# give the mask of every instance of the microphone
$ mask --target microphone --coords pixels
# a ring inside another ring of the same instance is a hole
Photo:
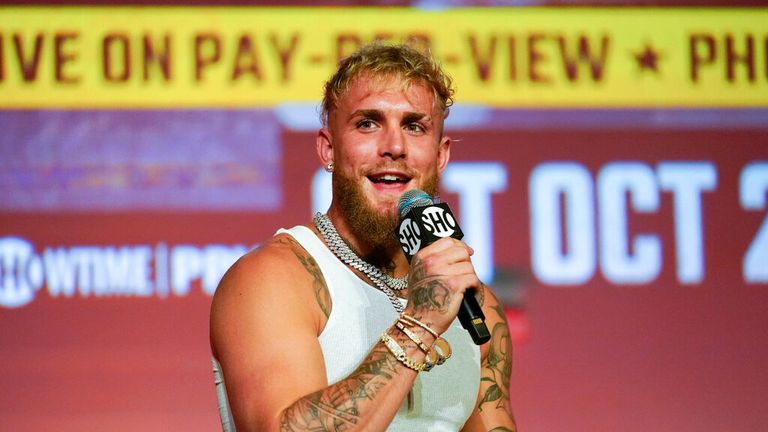
[[[405,192],[401,197],[398,204],[400,216],[400,222],[397,234],[402,248],[409,262],[418,251],[443,237],[452,237],[459,240],[463,238],[463,233],[446,203],[434,203],[433,198],[421,190],[416,189]],[[458,315],[459,320],[464,328],[468,331],[474,343],[480,345],[490,340],[490,334],[484,321],[485,317],[474,295],[474,289],[465,291]]]

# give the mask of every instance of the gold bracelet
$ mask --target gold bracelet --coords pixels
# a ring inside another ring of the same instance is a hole
[[[437,350],[438,357],[437,364],[440,365],[444,363],[447,359],[451,357],[452,353],[451,347],[447,340],[441,337],[439,337],[435,342],[433,346],[433,350]]]
[[[399,361],[409,368],[417,372],[425,370],[425,363],[417,363],[410,359],[399,344],[385,333],[383,333],[380,339],[394,356]]]
[[[439,355],[436,350],[429,347],[414,333],[408,328],[404,326],[402,322],[399,320],[395,322],[396,327],[402,331],[407,336],[426,354],[424,365],[424,371],[429,371],[439,362]]]
[[[429,353],[430,349],[416,334],[412,332],[409,328],[405,327],[403,321],[399,320],[395,322],[396,327],[400,330],[414,342],[424,353]]]
[[[435,331],[425,324],[413,317],[404,313],[400,315],[402,319],[411,324],[414,324],[420,326],[434,336],[436,339],[440,337]]]
[[[429,350],[425,358],[424,367],[424,371],[426,372],[431,370],[434,366],[438,364],[437,361],[439,360],[437,352],[433,349]]]
[[[436,338],[433,346],[433,350],[436,349],[438,358],[436,362],[437,366],[443,364],[447,359],[451,357],[452,351],[449,342],[441,337],[433,330],[428,326],[410,315],[404,313],[400,316],[405,322],[417,325],[421,327],[430,333]]]

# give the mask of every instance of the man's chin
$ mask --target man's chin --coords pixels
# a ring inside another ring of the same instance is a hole
[[[371,210],[384,215],[397,215],[397,205],[402,193],[381,192],[375,191],[370,193],[366,196],[367,206]]]
[[[335,174],[334,181],[334,199],[339,198],[339,209],[347,220],[353,235],[374,249],[382,250],[399,249],[399,243],[396,236],[396,228],[399,223],[398,202],[403,193],[408,189],[412,187],[413,181],[408,183],[408,187],[378,187],[372,183],[359,183],[342,175]]]

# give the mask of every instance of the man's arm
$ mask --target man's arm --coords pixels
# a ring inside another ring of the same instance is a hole
[[[330,386],[326,383],[324,363],[317,336],[324,323],[322,307],[324,295],[318,293],[319,272],[313,259],[289,237],[282,235],[259,251],[246,255],[224,276],[214,298],[211,314],[211,341],[214,354],[222,365],[231,409],[238,430],[281,431],[385,430],[412,386],[417,373],[401,364],[381,342],[377,343],[359,367],[348,377]],[[393,327],[386,332],[401,345],[410,359],[423,363],[424,355],[410,339]],[[434,341],[424,331],[421,335],[427,345]]]
[[[512,348],[507,320],[503,307],[488,287],[483,286],[483,292],[479,295],[491,337],[489,342],[481,346],[481,383],[475,410],[463,428],[461,432],[513,432],[517,430],[509,398],[509,389],[512,366]]]

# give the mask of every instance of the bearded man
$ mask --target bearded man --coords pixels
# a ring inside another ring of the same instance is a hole
[[[222,424],[225,430],[256,431],[516,431],[509,400],[512,353],[504,310],[491,291],[478,280],[471,262],[472,249],[461,241],[446,237],[420,250],[408,263],[397,238],[398,200],[407,190],[420,189],[434,196],[450,155],[451,139],[442,132],[452,99],[451,81],[431,57],[406,46],[371,44],[345,59],[326,85],[322,114],[323,125],[316,137],[317,156],[327,171],[332,172],[333,199],[327,214],[317,214],[311,224],[279,230],[272,239],[236,262],[223,278],[215,294],[211,311],[211,340]],[[492,340],[477,347],[456,318],[464,291],[473,292],[483,309]]]

